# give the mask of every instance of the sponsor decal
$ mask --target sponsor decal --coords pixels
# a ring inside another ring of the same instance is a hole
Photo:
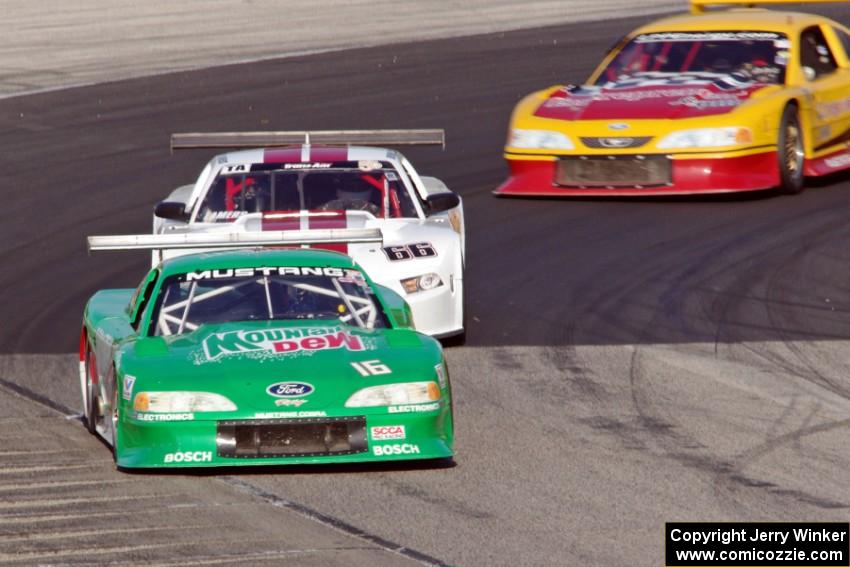
[[[304,404],[308,402],[308,400],[300,399],[279,399],[275,401],[275,406],[286,406],[299,407]]]
[[[277,419],[300,418],[327,417],[327,413],[324,411],[294,411],[290,412],[261,412],[255,413],[254,417],[257,419]]]
[[[731,108],[739,106],[747,97],[747,93],[743,93],[740,97],[736,94],[720,93],[716,93],[703,88],[700,92],[693,96],[686,96],[670,102],[671,107],[680,105],[698,109],[711,108]]]
[[[433,402],[433,403],[409,405],[387,406],[388,413],[415,413],[435,411],[440,408],[440,402]]]
[[[127,400],[131,400],[133,387],[136,379],[136,377],[129,375],[125,375],[123,381],[123,386],[122,395],[123,399]]]
[[[112,342],[112,337],[105,332],[105,330],[98,328],[95,334],[96,339],[95,344],[99,344],[102,342]]]
[[[402,440],[406,438],[405,426],[401,425],[390,425],[388,426],[374,426],[370,428],[370,435],[373,440]]]
[[[366,349],[361,338],[350,334],[336,327],[296,329],[287,328],[256,330],[242,330],[211,334],[203,340],[204,351],[208,360],[215,360],[222,356],[255,352],[277,354],[285,354],[345,348],[350,351],[361,351]]]
[[[377,445],[372,447],[374,456],[384,456],[401,455],[418,454],[421,452],[417,444],[406,444],[392,445]]]
[[[190,282],[199,280],[214,279],[223,279],[237,277],[243,277],[248,278],[263,275],[263,276],[282,275],[282,276],[291,275],[341,277],[346,275],[344,270],[340,268],[326,267],[259,267],[257,268],[235,268],[211,270],[205,270],[197,272],[189,272],[185,274],[185,281]]]
[[[289,163],[283,164],[283,169],[318,169],[331,168],[333,164],[326,162],[312,162],[308,163]],[[307,157],[306,155],[301,157]]]
[[[153,422],[191,421],[195,419],[194,413],[150,413],[136,412],[134,418],[140,421]]]
[[[358,163],[358,168],[362,171],[371,171],[375,170],[382,169],[382,165],[379,161],[367,160],[360,160]]]
[[[391,374],[392,370],[380,360],[371,360],[359,362],[352,362],[351,365],[361,376],[366,377],[374,375],[384,375]]]
[[[284,398],[296,398],[310,395],[315,389],[311,384],[302,382],[280,382],[268,386],[266,390],[267,393],[272,396]]]
[[[438,378],[438,382],[441,389],[445,390],[447,386],[446,372],[443,364],[439,364],[435,366],[435,370]]]
[[[212,462],[212,451],[186,451],[184,452],[179,452],[166,454],[164,458],[164,463],[179,463],[202,462]]]
[[[825,165],[831,168],[842,168],[850,165],[850,154],[842,154],[837,156],[831,157],[824,160]]]
[[[222,168],[222,172],[229,173],[244,172],[248,170],[247,166],[244,164],[234,164],[232,165],[227,165]]]
[[[577,109],[587,106],[592,102],[606,102],[610,101],[627,102],[634,102],[651,99],[672,98],[678,97],[697,96],[702,93],[704,87],[655,89],[620,92],[596,92],[591,95],[576,96],[569,98],[552,97],[543,104],[544,107],[565,107]]]
[[[457,208],[450,210],[448,215],[450,223],[453,229],[456,233],[461,234],[462,222],[461,215]]]
[[[743,31],[731,32],[717,31],[715,32],[663,32],[644,34],[640,35],[635,38],[635,43],[665,42],[686,41],[728,41],[751,40],[770,40],[775,41],[786,37],[778,33],[769,32]]]
[[[203,222],[214,222],[220,220],[233,220],[248,213],[247,211],[235,210],[233,211],[207,211],[203,217]]]
[[[816,111],[820,119],[830,119],[846,113],[850,113],[850,98],[846,98],[838,101],[820,104],[816,105]]]
[[[437,256],[436,248],[429,242],[421,242],[412,244],[384,247],[383,250],[390,261],[410,260],[416,258],[432,257]]]
[[[352,283],[361,287],[367,287],[368,285],[365,279],[362,274],[354,270],[347,270],[345,276],[337,278],[338,283]],[[368,293],[372,290],[367,290]]]

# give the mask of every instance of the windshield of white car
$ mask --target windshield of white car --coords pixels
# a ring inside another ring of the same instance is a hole
[[[205,324],[216,324],[241,321],[293,320],[313,320],[332,321],[369,329],[387,327],[387,320],[372,290],[358,270],[322,267],[264,267],[205,270],[170,276],[163,282],[151,320],[150,335],[159,336],[177,335],[193,331]]]
[[[664,79],[663,74],[672,74],[667,83],[687,83],[689,78],[697,81],[700,73],[719,75],[731,75],[739,80],[767,84],[783,84],[789,56],[790,43],[784,33],[749,31],[717,31],[713,32],[662,32],[637,35],[624,45],[599,76],[595,84],[601,86],[609,85],[620,86],[631,79],[636,79],[635,87],[659,85]]]
[[[225,167],[213,181],[200,205],[196,222],[230,222],[245,214],[254,213],[308,211],[365,211],[377,218],[417,218],[417,213],[411,197],[398,173],[389,162],[337,162],[333,163],[277,164],[253,164],[248,171],[232,171]]]

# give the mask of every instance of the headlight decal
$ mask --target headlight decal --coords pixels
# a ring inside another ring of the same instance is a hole
[[[349,397],[344,407],[366,407],[395,406],[413,404],[425,404],[440,400],[441,392],[437,383],[433,381],[420,381],[422,382],[399,383],[380,385],[368,387],[359,390]]]
[[[575,146],[571,139],[564,133],[548,130],[541,130],[519,129],[514,128],[510,130],[508,142],[509,147],[528,149],[573,150]]]
[[[230,400],[222,395],[208,392],[176,391],[157,391],[153,392],[139,392],[134,396],[133,408],[138,412],[185,414],[196,412],[228,412],[237,410],[237,406]]]
[[[658,144],[658,149],[672,149],[705,148],[724,147],[749,144],[753,141],[752,131],[745,127],[723,127],[721,128],[703,128],[675,131],[664,137]]]
[[[407,294],[412,294],[424,291],[429,291],[437,288],[443,285],[443,282],[439,275],[435,273],[429,273],[401,280],[400,281],[402,287]]]

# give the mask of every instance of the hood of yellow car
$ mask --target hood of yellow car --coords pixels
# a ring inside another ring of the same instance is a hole
[[[644,72],[597,85],[567,86],[552,91],[533,114],[541,118],[567,120],[682,119],[730,113],[745,102],[757,92],[769,86],[735,74],[705,73],[660,73]]]

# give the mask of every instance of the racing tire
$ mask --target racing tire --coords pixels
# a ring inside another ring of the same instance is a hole
[[[92,377],[92,371],[97,372],[93,368],[92,354],[89,348],[86,347],[85,359],[86,379],[86,392],[85,425],[88,432],[93,435],[97,435],[96,427],[99,416],[98,389]]]
[[[462,302],[463,316],[462,314],[463,330],[459,333],[445,338],[441,340],[442,346],[451,347],[457,347],[462,346],[466,343],[467,330],[468,326],[467,319],[467,314],[466,287],[464,282],[463,291]]]
[[[798,194],[803,191],[805,182],[804,173],[804,163],[805,157],[803,141],[803,134],[796,105],[790,104],[785,107],[781,118],[778,139],[777,154],[779,175],[780,179],[779,192],[786,195]]]
[[[441,458],[434,459],[429,462],[429,468],[437,470],[442,469],[447,469],[454,468],[457,464],[453,457],[445,457]]]
[[[117,456],[118,425],[119,421],[118,416],[118,389],[116,388],[112,403],[112,408],[113,415],[111,421],[111,450],[113,461],[116,465],[118,461]],[[113,375],[116,375],[114,365],[112,368]]]

